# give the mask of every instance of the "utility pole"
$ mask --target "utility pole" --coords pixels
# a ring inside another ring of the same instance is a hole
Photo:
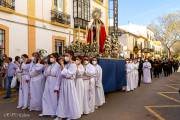
[[[117,38],[118,36],[118,0],[114,0],[113,9],[114,7],[114,14],[113,12],[114,20],[113,19],[114,27],[113,25],[114,28],[114,34]]]
[[[109,29],[109,34],[111,35],[115,35],[117,38],[119,33],[118,30],[118,0],[109,0],[109,5],[113,5],[111,6],[109,6],[109,19],[112,19],[113,21],[113,26],[108,25],[110,26]]]

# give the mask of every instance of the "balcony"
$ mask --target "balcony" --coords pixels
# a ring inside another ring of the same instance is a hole
[[[84,29],[85,30],[88,25],[89,21],[84,20],[79,18],[74,18],[74,28],[79,28],[80,26],[80,29]]]
[[[102,5],[104,1],[105,0],[93,0],[95,1],[99,4],[101,4]]]
[[[51,21],[53,22],[62,23],[60,24],[70,25],[70,15],[66,14],[55,9],[51,11]]]
[[[74,22],[74,26],[75,28],[79,28],[80,26],[80,29],[84,29],[84,31],[87,27],[89,23],[90,19],[90,0],[85,0],[87,1],[83,0],[84,1],[80,0],[74,0],[73,3],[73,12]]]
[[[149,48],[146,48],[142,49],[142,52],[146,53],[150,53],[154,52],[154,49]]]
[[[104,0],[95,0],[101,2],[102,4]]]
[[[15,0],[0,0],[0,10],[5,12],[12,13],[14,12],[15,8]]]

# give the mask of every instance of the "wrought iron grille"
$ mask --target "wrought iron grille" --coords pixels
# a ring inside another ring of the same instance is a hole
[[[70,15],[64,13],[59,11],[56,9],[55,9],[51,11],[51,20],[54,22],[56,22],[68,25],[70,24]]]
[[[0,6],[14,10],[15,10],[15,0],[0,0]]]
[[[90,22],[90,0],[74,0],[73,3],[73,9],[74,23],[74,27],[76,28],[80,27],[82,29],[86,29],[86,25],[87,27],[89,20]]]

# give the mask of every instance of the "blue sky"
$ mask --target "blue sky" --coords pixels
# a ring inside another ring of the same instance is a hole
[[[119,7],[118,5],[119,13],[119,25],[124,25],[129,23],[127,22],[130,22],[136,24],[148,25],[150,23],[155,19],[158,18],[158,17],[168,13],[171,12],[175,11],[180,10],[180,0],[119,0]]]

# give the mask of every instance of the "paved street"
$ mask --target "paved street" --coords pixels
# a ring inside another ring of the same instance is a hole
[[[135,91],[126,93],[127,92],[117,92],[111,93],[106,96],[106,100],[108,102],[102,107],[98,109],[95,113],[85,116],[82,117],[82,120],[180,120],[180,96],[177,91],[180,87],[180,73],[176,73],[171,76],[167,78],[162,77],[161,79],[154,79],[152,84],[148,85],[143,84],[141,87],[136,90]],[[0,120],[35,120],[52,120],[52,118],[39,118],[38,115],[40,113],[34,112],[30,112],[26,110],[20,110],[16,109],[17,100],[17,96],[15,92],[14,91],[13,97],[12,99],[4,101],[1,97],[0,102]],[[0,95],[2,96],[4,93],[1,92]]]

